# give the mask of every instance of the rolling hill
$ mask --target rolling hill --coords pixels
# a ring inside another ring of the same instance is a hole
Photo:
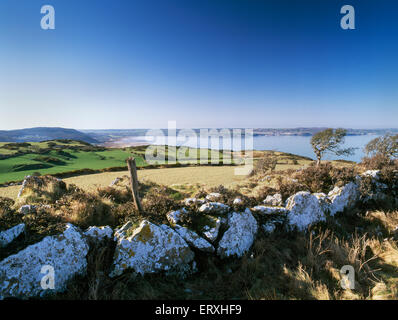
[[[14,130],[0,130],[0,142],[38,142],[48,140],[66,139],[83,141],[89,143],[97,143],[98,141],[87,134],[81,132],[74,129],[69,129],[57,127],[37,127],[35,128],[30,128]]]

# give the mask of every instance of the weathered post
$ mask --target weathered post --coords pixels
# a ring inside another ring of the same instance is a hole
[[[128,169],[130,176],[130,181],[132,190],[133,200],[137,209],[141,214],[143,211],[140,201],[138,190],[138,181],[136,163],[134,157],[131,157],[127,159],[127,163]]]

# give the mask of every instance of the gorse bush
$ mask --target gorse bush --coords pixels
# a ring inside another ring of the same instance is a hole
[[[378,153],[373,156],[369,157],[364,157],[359,165],[365,170],[380,170],[388,166],[392,166],[396,165],[397,160],[393,160],[389,157],[386,155],[379,153]]]
[[[254,167],[250,174],[250,176],[257,175],[264,175],[266,174],[274,171],[278,162],[278,160],[276,156],[269,154],[267,154],[262,158],[256,161],[254,165]]]
[[[110,205],[105,203],[98,195],[87,193],[77,188],[73,188],[73,192],[69,192],[59,199],[53,209],[57,215],[63,216],[65,220],[84,228],[91,226],[98,226],[109,225],[114,226],[115,220],[112,214]]]
[[[342,186],[352,181],[355,181],[356,173],[354,168],[350,168],[344,167],[341,168],[332,166],[330,163],[322,163],[317,166],[316,165],[312,165],[298,172],[295,177],[298,181],[298,183],[306,187],[310,191],[314,193],[321,192],[327,193],[331,190],[336,186]]]

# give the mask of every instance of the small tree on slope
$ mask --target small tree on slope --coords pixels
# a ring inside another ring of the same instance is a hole
[[[311,139],[311,144],[314,152],[317,158],[317,166],[319,165],[321,160],[325,153],[329,152],[334,154],[338,156],[343,155],[349,155],[353,154],[355,149],[351,148],[342,149],[341,146],[344,142],[345,137],[347,133],[347,130],[341,128],[337,129],[328,128],[328,129],[319,132],[313,135]]]

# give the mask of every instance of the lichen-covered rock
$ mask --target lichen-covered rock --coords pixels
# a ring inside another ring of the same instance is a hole
[[[287,199],[287,204],[286,209],[289,209],[288,218],[289,223],[291,226],[295,226],[301,231],[308,227],[310,225],[319,221],[325,221],[325,216],[319,201],[318,198],[309,192],[305,191],[301,191],[293,195]]]
[[[240,257],[249,250],[252,245],[256,235],[258,227],[257,221],[253,216],[249,209],[246,209],[245,212],[239,213],[233,212],[230,216],[228,220],[228,228],[221,239],[218,245],[217,254],[223,258],[233,256]]]
[[[7,230],[0,232],[0,248],[3,247],[5,247],[15,239],[22,233],[24,232],[25,228],[25,224],[23,223],[20,224],[15,226]]]
[[[243,203],[242,199],[238,198],[235,198],[233,202],[234,205],[239,205]]]
[[[206,200],[213,202],[219,200],[221,198],[221,194],[219,193],[211,193],[206,196]]]
[[[230,209],[231,208],[227,205],[221,203],[215,202],[204,203],[199,209],[199,212],[203,213],[218,214],[223,214],[227,213]]]
[[[221,226],[223,221],[222,218],[218,217],[209,216],[205,216],[203,219],[207,220],[207,223],[205,223],[201,231],[204,236],[210,241],[213,242],[217,239],[219,232]]]
[[[328,197],[330,201],[329,210],[330,215],[333,216],[338,212],[342,212],[346,209],[353,208],[359,199],[360,195],[359,189],[357,184],[351,182],[342,187],[336,187],[331,191],[329,192]]]
[[[330,211],[330,200],[326,194],[324,193],[313,193],[313,194],[318,200],[323,212],[325,213]]]
[[[380,180],[379,179],[380,170],[368,170],[363,173],[362,172],[362,176],[366,177],[370,177],[376,180]]]
[[[184,205],[188,206],[195,205],[201,205],[206,202],[205,201],[205,200],[194,198],[188,198],[184,200]]]
[[[167,214],[166,216],[171,225],[173,225],[177,224],[180,220],[180,216],[182,213],[186,213],[188,211],[184,208],[183,208],[180,210],[172,211],[168,213]]]
[[[106,239],[111,239],[113,234],[113,231],[111,227],[107,226],[98,227],[96,226],[90,226],[84,233],[84,235],[91,238],[91,239],[100,241]]]
[[[185,240],[176,232],[166,225],[158,226],[144,219],[136,229],[132,223],[128,223],[115,233],[117,240],[117,245],[115,250],[114,259],[110,276],[113,277],[120,275],[127,269],[132,269],[136,272],[141,274],[158,272],[162,271],[183,275],[192,271],[192,262],[194,258],[194,254],[190,249]]]
[[[284,207],[266,206],[256,206],[251,209],[252,211],[263,215],[282,214],[287,214],[288,212],[288,210]]]
[[[211,253],[215,251],[215,250],[212,244],[211,244],[206,240],[201,237],[195,232],[185,227],[183,227],[179,225],[175,225],[175,230],[188,244],[197,249],[201,251]]]
[[[20,213],[25,215],[28,214],[35,213],[37,209],[38,208],[34,205],[23,205],[19,210]]]
[[[87,264],[86,258],[89,248],[87,243],[84,237],[78,229],[71,224],[67,224],[66,229],[62,234],[54,236],[49,236],[45,238],[40,242],[29,246],[16,254],[8,257],[0,262],[0,298],[15,297],[20,298],[41,297],[54,292],[61,292],[65,290],[67,282],[75,276],[86,272]],[[43,289],[41,282],[48,273],[42,273],[42,268],[47,266],[52,267],[54,271],[54,289]]]
[[[282,195],[278,193],[277,193],[273,195],[268,195],[264,201],[263,200],[264,205],[273,206],[281,206],[282,204]]]

